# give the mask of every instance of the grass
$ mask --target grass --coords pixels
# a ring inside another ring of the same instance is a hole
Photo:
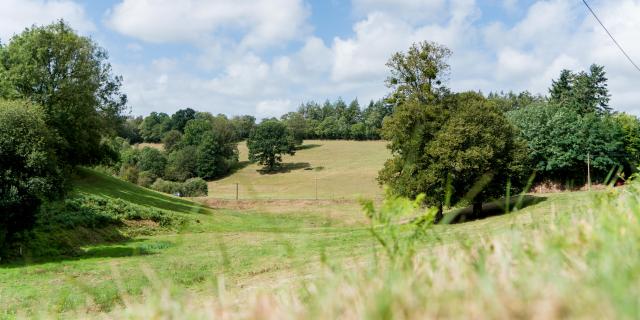
[[[135,234],[121,240],[83,247],[80,255],[33,262],[0,265],[0,318],[28,317],[83,318],[89,317],[126,318],[370,318],[374,319],[405,318],[557,318],[570,317],[637,318],[639,314],[640,246],[640,200],[637,186],[624,187],[615,191],[579,192],[542,195],[542,201],[510,214],[454,225],[432,227],[413,244],[416,253],[400,252],[412,262],[401,267],[390,264],[368,229],[368,221],[353,200],[269,200],[259,199],[236,201],[202,198],[195,202],[146,189],[84,168],[74,179],[76,192],[95,196],[121,199],[182,217],[187,223],[178,230],[151,230],[145,234]],[[348,150],[372,150],[375,159],[384,150],[383,145],[370,142],[320,142],[324,145],[303,149],[298,155],[313,167],[326,165],[326,177],[352,199],[359,193],[346,180],[328,173],[347,172],[352,162],[369,168],[362,176],[374,178],[376,170],[373,160],[359,160],[359,152],[350,153],[351,160],[325,159],[314,160],[308,153],[323,147]],[[316,171],[299,169],[275,175],[262,175],[248,166],[217,183],[230,179],[274,179],[278,181],[297,181]],[[363,184],[364,193],[375,196],[380,194],[375,181]],[[412,227],[406,224],[398,226],[403,242]],[[293,196],[304,197],[301,191]]]
[[[385,141],[366,141],[360,142],[348,141],[316,140],[305,140],[305,144],[298,150],[294,156],[283,156],[283,165],[279,173],[260,173],[261,166],[248,163],[248,151],[245,143],[239,143],[240,159],[240,168],[229,176],[209,183],[209,197],[224,199],[235,199],[236,193],[236,183],[238,183],[239,199],[316,199],[316,181],[317,183],[317,199],[356,199],[360,196],[373,197],[382,197],[382,190],[376,181],[377,173],[389,156]]]

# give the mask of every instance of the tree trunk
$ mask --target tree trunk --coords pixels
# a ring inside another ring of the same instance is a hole
[[[434,221],[435,223],[439,223],[443,218],[443,205],[441,204],[439,204],[438,209],[435,216]]]
[[[479,218],[481,213],[482,213],[482,202],[474,202],[473,205],[472,219],[477,219]]]

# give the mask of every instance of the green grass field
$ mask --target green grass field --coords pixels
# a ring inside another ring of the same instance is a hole
[[[151,191],[88,169],[82,169],[74,179],[76,192],[121,199],[179,215],[189,221],[179,229],[151,229],[144,234],[128,234],[126,227],[121,230],[127,240],[83,247],[83,254],[73,257],[0,265],[0,318],[28,317],[187,318],[385,318],[447,317],[466,318],[559,318],[571,316],[635,318],[639,313],[638,238],[640,227],[635,214],[640,212],[636,193],[631,193],[629,201],[607,200],[611,191],[563,193],[535,195],[541,201],[514,213],[456,225],[434,226],[415,245],[418,250],[409,269],[388,266],[379,243],[371,236],[366,219],[355,200],[259,200],[235,201],[200,198],[195,202]],[[319,171],[302,169],[262,176],[252,164],[209,186],[215,191],[216,185],[238,181],[268,181],[282,183],[282,188],[271,191],[271,198],[286,191],[285,183],[303,180],[320,173],[349,199],[361,194],[379,197],[380,193],[373,179],[385,156],[384,144],[380,142],[322,142],[321,146],[304,149],[286,162],[308,162],[311,168],[325,167]],[[344,157],[319,156],[322,149],[342,150]],[[291,198],[306,197],[305,190],[293,191]],[[360,175],[363,191],[359,192],[353,179]],[[407,234],[410,225],[400,225],[401,234]],[[351,172],[351,178],[337,177]]]
[[[306,140],[301,149],[297,151],[295,155],[283,157],[283,165],[280,173],[270,174],[264,174],[259,171],[262,167],[248,162],[248,151],[244,143],[239,143],[240,159],[240,169],[229,176],[209,184],[209,197],[224,199],[235,199],[236,193],[236,182],[238,185],[238,195],[240,199],[316,199],[316,184],[317,186],[317,199],[356,199],[360,196],[371,197],[378,197],[382,196],[382,190],[376,181],[377,173],[382,167],[389,154],[384,141],[365,141],[361,142],[347,141],[317,140]]]

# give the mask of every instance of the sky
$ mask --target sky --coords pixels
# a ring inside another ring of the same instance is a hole
[[[92,38],[109,52],[109,59],[115,73],[123,77],[123,91],[128,94],[131,115],[145,115],[153,111],[172,113],[179,109],[189,107],[197,110],[230,115],[250,114],[260,118],[275,116],[294,110],[303,102],[342,99],[349,101],[357,98],[361,104],[384,97],[390,90],[383,84],[388,72],[385,63],[394,52],[405,51],[412,43],[425,40],[437,42],[450,48],[453,52],[448,86],[455,91],[524,91],[546,94],[551,81],[562,69],[585,70],[593,63],[604,65],[608,76],[612,108],[640,115],[640,73],[628,62],[580,0],[485,0],[216,0],[112,0],[90,1],[55,0],[0,0],[0,41],[6,44],[12,36],[30,26],[47,24],[61,18],[68,22],[78,33]],[[592,7],[617,40],[636,62],[640,64],[640,0],[588,0]]]

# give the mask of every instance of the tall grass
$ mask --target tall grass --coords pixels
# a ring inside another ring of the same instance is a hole
[[[401,225],[386,222],[401,216],[413,216],[418,210],[409,202],[397,199],[376,209],[369,203],[366,211],[372,219],[372,235],[389,244],[368,259],[348,266],[334,266],[329,258],[319,273],[310,278],[298,280],[295,285],[230,294],[226,293],[222,275],[218,280],[218,286],[208,295],[177,294],[171,285],[158,280],[156,287],[148,291],[143,299],[125,299],[126,304],[109,315],[114,318],[173,318],[320,319],[401,319],[434,318],[496,319],[530,318],[548,319],[565,318],[640,319],[640,183],[634,182],[627,186],[596,193],[569,209],[555,210],[542,221],[534,217],[527,223],[515,218],[508,229],[495,233],[478,233],[459,235],[452,241],[442,241],[440,235],[446,233],[447,226],[433,226],[426,228],[421,236],[415,236],[419,223]]]

